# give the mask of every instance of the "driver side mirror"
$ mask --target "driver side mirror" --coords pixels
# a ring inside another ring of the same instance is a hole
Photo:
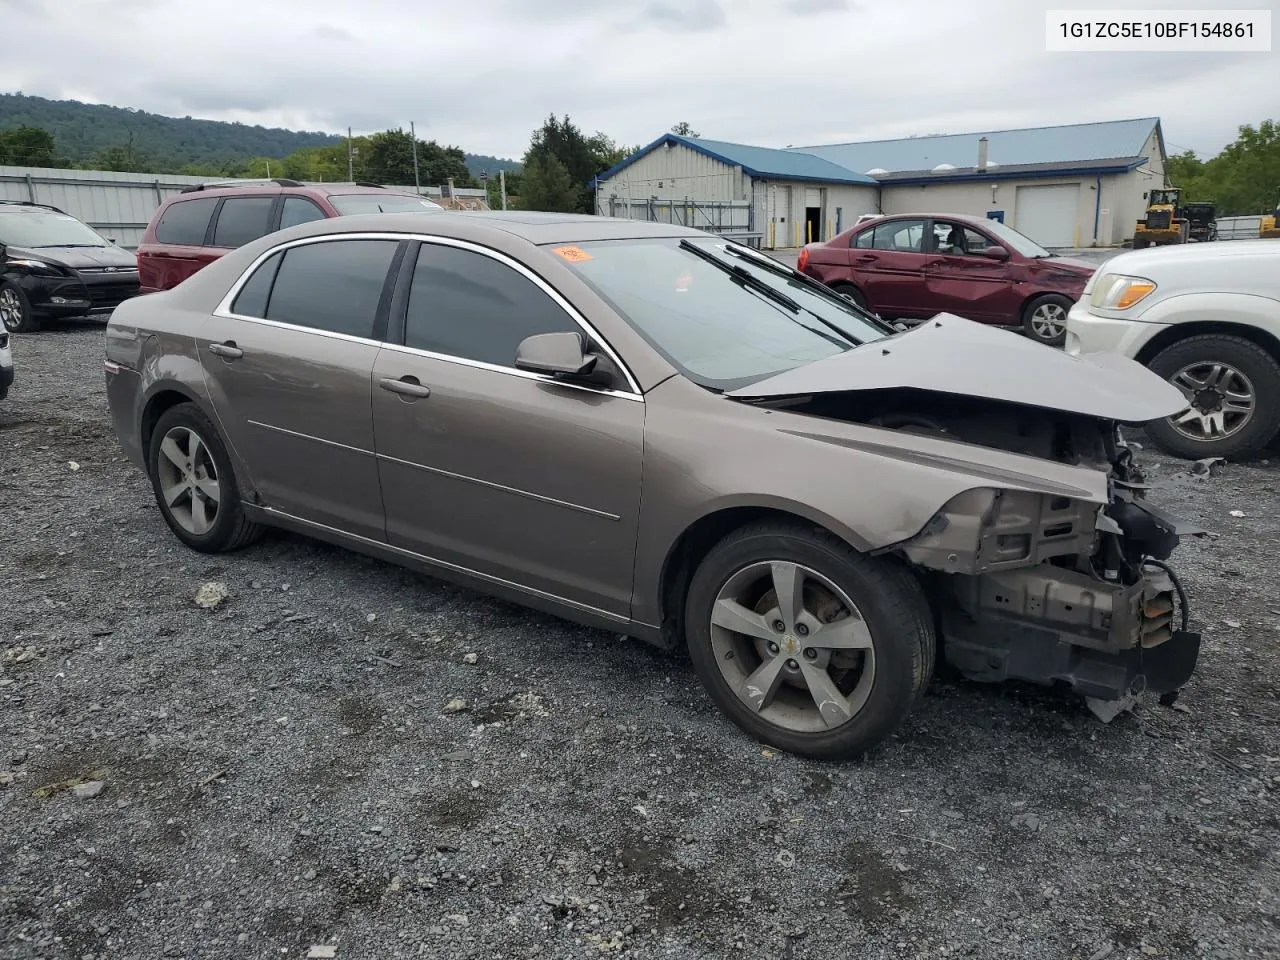
[[[981,251],[981,255],[989,259],[1000,261],[1007,261],[1010,257],[1008,250],[1001,246],[987,246]]]
[[[113,237],[106,237],[107,242],[112,245],[115,245],[117,242],[117,238]]]
[[[582,336],[575,332],[566,331],[540,334],[525,338],[518,346],[515,361],[516,369],[553,376],[568,377],[582,377],[590,374],[595,368],[598,358],[595,354],[586,354]]]

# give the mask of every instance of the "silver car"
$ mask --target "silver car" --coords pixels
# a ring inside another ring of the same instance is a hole
[[[1200,638],[1175,621],[1180,589],[1164,562],[1178,543],[1178,523],[1145,502],[1142,477],[1115,424],[1166,416],[1184,403],[1178,391],[1128,359],[1085,360],[949,314],[900,333],[815,281],[765,255],[693,229],[597,217],[440,213],[329,219],[287,229],[235,250],[171,290],[125,302],[107,325],[107,387],[115,427],[128,453],[149,477],[168,527],[191,548],[214,553],[247,545],[267,526],[285,527],[667,648],[687,647],[708,693],[739,726],[768,744],[815,757],[855,756],[892,734],[927,687],[937,654],[974,679],[1060,683],[1113,707],[1141,691],[1176,692],[1194,670]]]

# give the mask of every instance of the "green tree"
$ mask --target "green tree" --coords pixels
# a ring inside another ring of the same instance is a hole
[[[132,130],[124,143],[109,146],[98,152],[91,162],[92,168],[109,171],[138,173],[143,172],[154,172],[152,165],[135,144]]]
[[[519,204],[521,209],[558,212],[581,212],[583,190],[574,181],[568,168],[554,155],[544,153],[527,159],[524,165]]]
[[[685,121],[680,121],[671,128],[671,132],[677,135],[693,138],[700,138],[701,134],[693,130],[689,123]]]
[[[593,203],[589,182],[602,168],[590,141],[567,115],[558,120],[552,113],[541,127],[534,132],[530,145],[524,157],[524,195],[530,192],[531,165],[554,158],[568,174],[569,188],[575,195],[575,203],[569,207],[529,207],[529,209],[564,209],[568,211],[588,213],[592,211]],[[541,182],[548,177],[559,177],[553,166],[543,163],[535,179]],[[539,189],[542,183],[535,183],[532,188]]]
[[[24,125],[0,134],[0,164],[45,167],[56,167],[60,165],[53,136],[42,128]]]
[[[1280,198],[1280,124],[1268,118],[1257,126],[1245,125],[1239,127],[1237,139],[1214,157],[1202,162],[1191,150],[1168,159],[1167,172],[1169,183],[1182,189],[1184,200],[1215,201],[1219,216],[1246,215],[1272,211]]]

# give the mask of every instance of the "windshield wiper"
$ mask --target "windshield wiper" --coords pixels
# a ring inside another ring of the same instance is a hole
[[[726,262],[715,255],[686,239],[682,239],[679,243],[680,248],[692,253],[743,284],[795,313],[801,312],[802,308],[797,301],[752,274],[744,267]]]

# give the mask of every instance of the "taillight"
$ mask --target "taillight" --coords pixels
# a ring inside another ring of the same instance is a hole
[[[810,255],[808,247],[802,248],[797,261],[797,269],[800,271],[804,271],[809,261]]]

